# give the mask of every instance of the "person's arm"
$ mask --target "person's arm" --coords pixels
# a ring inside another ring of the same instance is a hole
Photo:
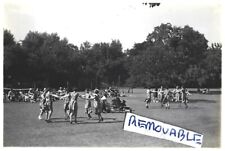
[[[186,91],[187,96],[188,95],[193,95],[188,91]]]
[[[164,102],[167,97],[168,93],[165,93],[165,95],[162,102]]]
[[[85,95],[82,95],[78,94],[78,97],[82,99],[85,99]]]
[[[91,97],[85,99],[89,100],[94,100],[95,98],[95,96],[89,96]]]
[[[59,98],[61,97],[55,94],[53,94],[51,93],[50,95],[57,98]]]
[[[92,94],[90,94],[88,100],[94,100],[96,96]]]
[[[60,97],[60,99],[63,99],[69,96],[69,94],[65,94],[65,95]]]
[[[86,99],[86,95],[84,94],[79,96],[79,97],[83,99]]]

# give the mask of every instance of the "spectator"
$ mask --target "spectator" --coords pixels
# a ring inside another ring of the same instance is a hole
[[[9,101],[12,101],[10,102],[15,101],[15,94],[12,88],[11,88],[9,92],[8,93],[8,97]]]

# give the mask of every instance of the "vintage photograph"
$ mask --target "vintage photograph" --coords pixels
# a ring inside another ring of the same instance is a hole
[[[2,0],[3,16],[2,62],[3,72],[2,79],[3,87],[2,91],[3,97],[2,107],[3,111],[3,148],[16,147],[105,147],[110,148],[115,147],[126,148],[130,147],[151,148],[221,148],[222,142],[221,136],[222,122],[221,114],[222,76],[222,11],[224,7],[221,0],[72,0]]]

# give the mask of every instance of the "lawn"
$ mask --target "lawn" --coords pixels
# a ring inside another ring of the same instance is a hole
[[[99,147],[97,146],[106,147],[189,147],[184,145],[173,142],[139,134],[125,131],[123,129],[124,113],[102,113],[104,120],[102,123],[98,123],[97,116],[93,114],[93,119],[88,120],[84,112],[84,101],[79,99],[78,124],[70,124],[68,121],[64,120],[63,106],[63,102],[54,102],[54,112],[52,116],[52,123],[47,123],[43,120],[38,120],[39,108],[39,103],[4,103],[4,125],[3,144],[5,147],[12,146],[17,146],[21,147],[26,146],[62,146],[85,147]],[[127,101],[126,104],[134,109],[134,113],[161,121],[200,133],[204,135],[203,143],[203,147],[220,147],[221,119],[221,97],[220,93],[201,94],[193,93],[190,97],[189,108],[185,109],[185,105],[179,106],[179,104],[171,103],[171,108],[168,110],[160,108],[160,104],[156,103],[152,103],[149,109],[146,109],[144,100],[146,96],[146,92],[145,89],[134,89],[134,93],[127,93],[127,97],[122,98]]]

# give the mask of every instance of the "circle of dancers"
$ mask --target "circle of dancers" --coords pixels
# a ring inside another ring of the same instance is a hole
[[[181,104],[182,103],[184,103],[186,109],[188,108],[188,104],[187,106],[188,100],[188,96],[191,95],[187,89],[187,88],[176,86],[176,88],[175,89],[163,88],[162,85],[159,89],[155,88],[155,89],[148,88],[146,91],[147,98],[145,100],[146,104],[146,108],[150,108],[150,103],[153,102],[157,103],[161,103],[161,108],[165,107],[166,109],[170,109],[170,102],[177,102]]]
[[[77,123],[78,102],[80,99],[85,101],[84,109],[88,119],[92,119],[91,113],[94,111],[98,118],[98,122],[102,122],[103,118],[101,113],[120,112],[131,112],[132,110],[130,107],[126,106],[125,100],[121,100],[120,97],[126,97],[124,91],[120,92],[118,88],[112,88],[110,87],[104,90],[100,90],[96,89],[92,91],[86,88],[84,95],[79,94],[74,88],[69,93],[68,89],[60,87],[59,90],[54,89],[44,88],[43,91],[36,89],[29,88],[25,89],[20,89],[4,88],[4,97],[4,101],[15,102],[29,102],[34,103],[39,102],[40,110],[38,117],[39,121],[43,119],[43,115],[46,114],[46,118],[44,119],[48,122],[51,122],[51,117],[53,113],[53,102],[60,100],[64,102],[63,105],[65,120],[69,119],[71,124],[74,122]],[[108,97],[113,97],[111,105],[107,100]]]
[[[64,101],[64,106],[63,104],[64,110],[65,121],[66,120],[69,118],[70,123],[72,124],[73,122],[77,123],[78,102],[78,98],[85,100],[85,104],[84,109],[85,107],[85,112],[87,115],[88,119],[90,119],[92,118],[91,114],[92,112],[91,103],[92,105],[91,101],[93,101],[93,105],[95,113],[98,117],[98,122],[102,122],[103,120],[103,118],[101,114],[102,112],[102,99],[106,99],[104,94],[102,98],[99,93],[100,91],[97,89],[95,89],[93,93],[87,89],[85,90],[85,94],[83,95],[79,94],[74,88],[71,92],[62,91],[61,87],[58,92],[59,92],[58,95],[51,93],[50,90],[45,88],[41,96],[40,107],[40,112],[38,118],[40,120],[41,120],[44,113],[46,113],[46,120],[47,122],[51,122],[51,116],[53,112],[53,98],[57,98]],[[74,117],[74,121],[73,120]]]

